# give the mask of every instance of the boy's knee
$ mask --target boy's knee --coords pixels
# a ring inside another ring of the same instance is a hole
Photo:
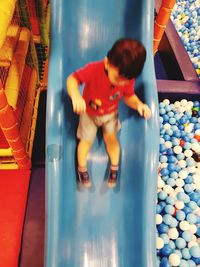
[[[115,145],[113,144],[118,144],[118,139],[116,134],[112,134],[104,133],[103,135],[105,143],[108,144],[112,144]]]

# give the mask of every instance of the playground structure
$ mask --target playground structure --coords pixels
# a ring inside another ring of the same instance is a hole
[[[71,226],[67,229],[73,209],[80,208],[81,214],[76,214],[84,225],[88,218],[84,217],[79,217],[86,208],[90,206],[91,202],[97,206],[97,212],[102,212],[100,205],[109,203],[112,216],[104,213],[106,226],[110,219],[113,223],[123,214],[121,209],[113,210],[112,202],[120,204],[119,191],[113,192],[103,192],[107,195],[96,194],[90,199],[92,192],[86,194],[78,190],[77,195],[72,192],[76,191],[74,169],[71,151],[75,151],[74,137],[77,120],[71,110],[66,110],[71,104],[63,92],[65,88],[65,79],[69,71],[73,70],[77,65],[102,56],[111,42],[122,34],[135,34],[128,24],[132,25],[132,10],[137,7],[141,16],[147,17],[145,22],[139,21],[137,25],[136,36],[146,44],[147,41],[155,46],[147,45],[149,54],[159,52],[159,44],[164,33],[165,27],[168,22],[171,10],[175,1],[163,1],[161,6],[156,3],[157,15],[154,26],[154,41],[151,35],[153,31],[153,1],[142,2],[137,6],[136,1],[126,1],[127,7],[119,0],[119,5],[126,11],[125,15],[120,13],[121,19],[116,22],[120,30],[116,34],[116,25],[108,18],[109,8],[119,15],[114,0],[106,11],[101,6],[107,6],[106,2],[101,5],[98,12],[92,1],[88,1],[88,12],[84,6],[83,1],[79,0],[81,16],[73,5],[60,0],[52,2],[54,12],[52,16],[53,29],[52,34],[52,48],[50,70],[49,98],[47,123],[48,129],[47,142],[47,210],[48,220],[46,266],[51,267],[54,263],[61,267],[67,262],[68,266],[79,266],[79,262],[86,264],[90,262],[96,263],[90,248],[91,241],[96,254],[100,253],[96,245],[107,245],[99,239],[99,243],[94,241],[98,236],[98,231],[103,232],[105,240],[114,242],[114,253],[119,253],[118,248],[119,244],[117,238],[122,244],[122,252],[113,256],[113,262],[109,262],[106,251],[101,251],[105,260],[101,266],[111,266],[115,263],[119,266],[131,266],[133,262],[142,266],[155,266],[155,246],[154,233],[148,234],[148,227],[153,226],[154,222],[153,218],[156,193],[156,155],[155,151],[156,143],[149,145],[148,141],[151,135],[154,136],[151,126],[140,123],[134,114],[128,114],[126,108],[121,107],[122,117],[127,119],[123,126],[133,133],[130,137],[123,131],[121,135],[121,140],[125,148],[122,161],[128,159],[128,163],[122,166],[128,170],[122,172],[123,178],[129,181],[128,185],[121,181],[123,197],[127,196],[128,208],[132,205],[134,209],[132,217],[130,215],[130,224],[125,224],[120,218],[120,223],[129,230],[125,234],[118,227],[112,228],[113,240],[109,239],[109,233],[104,231],[104,225],[99,225],[93,215],[93,210],[88,211],[88,215],[91,220],[89,224],[91,228],[96,224],[93,235],[84,236],[84,227],[79,230],[80,236],[70,233]],[[48,54],[49,50],[48,31],[49,11],[50,7],[48,1],[1,1],[0,10],[5,23],[0,25],[0,51],[0,122],[1,127],[0,140],[0,169],[24,169],[26,174],[26,182],[23,201],[20,206],[24,212],[26,202],[31,164],[31,160],[40,92],[47,88]],[[185,82],[157,81],[158,90],[164,93],[171,88],[175,90],[186,88],[190,84],[191,91],[196,92],[197,84],[196,77],[192,70],[189,72],[178,53],[176,58],[184,76]],[[153,71],[152,59],[151,55],[148,59],[148,65],[136,89],[142,88],[142,94],[145,100],[156,108],[156,102],[155,81]],[[94,166],[90,159],[90,166],[92,173],[97,172],[98,176],[94,181],[97,186],[102,186],[97,179],[101,179],[107,159],[103,158],[104,150],[102,144],[96,142],[91,155],[94,160]],[[141,155],[139,146],[135,146],[139,154],[137,160],[130,150],[134,148],[126,140],[136,140],[136,135],[130,123],[136,124],[140,130],[145,132],[139,142],[144,148],[145,155]],[[150,156],[154,158],[154,169],[151,174],[150,181],[146,181],[148,165],[142,165]],[[143,178],[139,187],[139,194],[133,190],[137,180],[131,181],[130,176],[133,171]],[[144,224],[137,234],[131,227],[139,228],[140,221],[135,221],[134,213],[140,206],[139,218],[146,221],[149,225]],[[91,40],[91,44],[87,43],[92,24],[83,23],[84,20],[99,21],[93,29],[94,35]],[[24,213],[22,213],[18,234],[18,245],[14,258],[18,258]],[[140,246],[141,254],[137,256],[131,254],[123,240],[133,247]],[[174,38],[173,25],[169,22],[166,32],[169,41]],[[66,246],[69,250],[74,250],[77,244],[79,254],[63,255],[62,252]],[[84,40],[84,44],[67,26],[68,23],[74,26]],[[148,37],[144,37],[142,29],[148,21],[151,28]],[[22,170],[17,170],[11,174],[19,178],[23,176]],[[108,24],[105,28],[101,28],[101,17],[105,18]],[[79,239],[88,244],[87,251],[82,249]],[[136,194],[137,198],[131,199],[127,191],[129,185],[131,190],[131,194]],[[130,166],[130,158],[140,167]],[[128,240],[130,232],[135,236],[135,240]],[[147,192],[143,185],[148,186],[152,181],[152,186]],[[155,111],[153,119],[154,126],[156,124],[157,116]],[[64,177],[73,177],[72,181],[65,181]],[[67,47],[71,53],[66,54],[63,47]],[[150,201],[148,197],[153,193],[154,199]],[[148,221],[144,212],[153,219]],[[76,204],[80,202],[86,202],[86,206]],[[70,201],[75,202],[75,206],[70,207]],[[66,215],[62,216],[64,209],[68,210]],[[58,28],[60,18],[62,21],[61,28]],[[61,192],[61,196],[56,200],[56,195]],[[71,58],[76,49],[78,54]],[[142,242],[135,243],[142,236]],[[145,79],[151,72],[150,80]],[[70,15],[70,9],[74,15],[74,19]],[[97,17],[93,17],[92,12],[96,12]],[[70,200],[68,203],[68,197],[64,197],[67,192]],[[86,253],[83,262],[82,253]],[[79,261],[75,261],[75,257],[79,257]],[[50,199],[55,195],[54,202]],[[52,113],[52,107],[57,111]],[[128,216],[128,210],[123,212]],[[56,243],[54,237],[59,237]],[[55,178],[59,179],[55,185]],[[66,36],[72,38],[65,40]],[[63,124],[64,119],[69,120]],[[62,165],[68,161],[67,166]],[[66,11],[61,11],[60,6]],[[36,7],[35,2],[40,3]],[[151,94],[149,88],[153,88]],[[0,172],[0,176],[6,173]],[[65,152],[66,147],[70,150]],[[63,187],[67,187],[66,191]]]
[[[49,13],[49,1],[40,1],[2,0],[0,4],[0,110],[0,174],[1,202],[0,207],[1,215],[0,234],[1,238],[0,245],[0,266],[5,267],[17,267],[20,253],[22,235],[31,171],[31,159],[37,118],[39,98],[41,90],[45,90],[47,86],[48,46],[49,39],[47,26]]]
[[[0,123],[1,127],[0,134],[0,169],[30,169],[31,165],[31,159],[36,122],[40,91],[47,86],[47,76],[45,70],[47,64],[48,44],[48,38],[46,22],[44,21],[47,16],[44,16],[44,11],[48,10],[48,5],[47,1],[38,1],[37,7],[34,1],[13,1],[1,1],[0,12],[1,16],[0,37],[0,62],[1,100],[0,98],[1,108],[0,112],[1,116]]]

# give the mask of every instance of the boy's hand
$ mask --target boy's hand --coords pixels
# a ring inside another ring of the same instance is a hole
[[[86,109],[86,105],[85,101],[81,95],[76,95],[78,96],[74,96],[72,99],[72,103],[74,112],[78,114],[80,114],[85,113]]]
[[[140,103],[138,106],[137,110],[140,115],[141,117],[142,115],[145,119],[149,119],[151,116],[151,111],[149,107],[147,107],[149,106],[143,103]]]

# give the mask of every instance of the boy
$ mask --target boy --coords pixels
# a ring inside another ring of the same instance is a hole
[[[71,98],[74,112],[80,115],[80,119],[77,134],[79,141],[77,152],[78,162],[78,175],[81,183],[86,187],[90,187],[91,183],[87,169],[87,156],[96,135],[98,127],[102,127],[104,140],[110,161],[110,171],[107,183],[110,188],[116,185],[119,166],[120,150],[120,146],[118,140],[117,133],[120,128],[120,123],[118,119],[118,104],[120,99],[124,96],[124,101],[129,107],[138,111],[140,115],[147,119],[151,117],[151,112],[148,106],[140,101],[138,97],[134,93],[134,88],[135,78],[141,73],[146,57],[146,51],[143,45],[136,40],[128,38],[124,38],[116,41],[104,60],[89,63],[82,68],[77,70],[68,76],[66,83],[68,93]],[[83,97],[79,91],[79,84],[84,84]]]

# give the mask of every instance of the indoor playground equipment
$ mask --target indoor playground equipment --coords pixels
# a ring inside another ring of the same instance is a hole
[[[153,59],[153,35],[154,1],[150,0],[144,1],[121,0],[115,1],[96,1],[88,0],[68,1],[60,0],[51,2],[51,46],[47,100],[46,156],[47,210],[46,247],[46,267],[97,266],[156,267],[155,224],[155,210],[157,186],[158,148],[159,133],[158,110],[158,101]],[[91,190],[84,190],[76,183],[76,130],[78,118],[73,112],[70,100],[66,93],[65,79],[72,71],[90,61],[98,60],[103,58],[114,41],[123,36],[130,36],[141,40],[147,48],[147,60],[142,74],[137,80],[135,90],[143,100],[152,108],[152,120],[146,121],[122,104],[119,111],[122,127],[119,136],[122,150],[121,159],[121,169],[119,185],[113,191],[107,188],[106,183],[108,160],[100,134],[94,144],[89,156],[89,170],[91,174],[93,186]]]
[[[42,48],[47,52],[48,40],[46,32],[48,29],[45,24],[46,13],[48,1],[37,1],[37,4],[33,1],[2,0],[0,4],[0,104],[0,211],[1,215],[0,226],[0,266],[5,267],[18,267],[22,233],[31,169],[31,160],[38,108],[40,92],[48,81],[44,80],[45,53],[40,58],[40,51],[37,47]],[[39,67],[38,61],[39,57],[42,62]],[[38,12],[40,12],[40,22],[38,19]]]

